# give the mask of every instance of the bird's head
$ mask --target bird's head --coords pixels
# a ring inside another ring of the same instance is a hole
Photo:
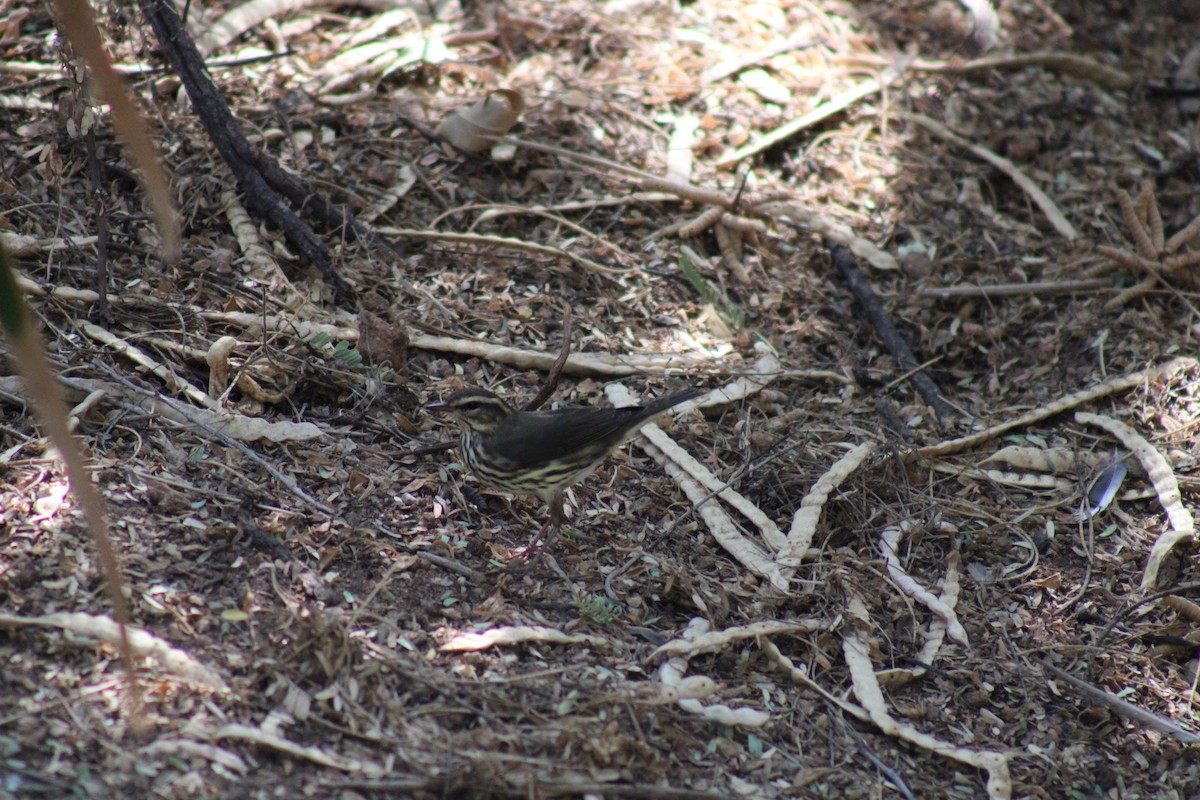
[[[498,428],[514,411],[503,399],[491,392],[479,389],[465,389],[450,396],[444,401],[427,405],[426,410],[432,413],[446,416],[466,431],[481,434],[487,434]]]

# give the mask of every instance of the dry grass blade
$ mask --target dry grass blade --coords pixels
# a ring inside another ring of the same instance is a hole
[[[33,315],[19,288],[6,250],[0,246],[0,325],[11,347],[11,357],[24,382],[24,388],[40,421],[61,455],[72,491],[84,512],[88,531],[101,563],[106,591],[113,608],[119,631],[118,647],[129,682],[129,696],[138,725],[142,711],[142,697],[127,626],[132,620],[118,561],[109,533],[105,504],[93,481],[91,473],[77,440],[71,430],[61,387],[54,377],[33,320]]]
[[[59,22],[76,50],[85,61],[91,78],[95,81],[101,96],[111,107],[114,126],[125,142],[130,158],[140,171],[150,205],[154,212],[162,244],[164,261],[173,262],[178,258],[180,247],[180,231],[167,177],[147,130],[146,122],[129,95],[124,78],[114,70],[111,60],[103,45],[91,6],[87,0],[50,0]]]
[[[865,81],[821,105],[799,118],[771,132],[755,142],[722,157],[716,162],[716,166],[724,168],[762,152],[794,136],[803,130],[843,110],[861,100],[884,89],[898,79],[913,61],[913,56],[903,56],[889,64],[876,78]]]
[[[479,234],[445,232],[387,227],[382,227],[377,230],[381,235],[432,241],[471,244],[489,247],[500,247],[558,258],[565,258],[589,271],[605,275],[619,275],[629,272],[629,269],[611,267],[563,249],[514,238]]]
[[[946,126],[927,116],[913,113],[902,113],[901,117],[916,123],[936,136],[965,148],[981,159],[1004,171],[1033,201],[1042,211],[1055,229],[1069,242],[1078,238],[1078,233],[1051,199],[1020,169],[1011,161],[988,149],[970,142],[949,130]]]

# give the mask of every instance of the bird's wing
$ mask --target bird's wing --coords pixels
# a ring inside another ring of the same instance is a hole
[[[494,453],[501,454],[517,468],[533,468],[548,462],[575,454],[582,459],[598,458],[622,442],[624,433],[633,429],[639,416],[647,418],[646,409],[637,406],[614,410],[624,413],[613,414],[614,409],[568,408],[539,413],[537,421],[531,420],[525,425],[516,425],[515,429],[494,433],[486,438],[486,447]]]

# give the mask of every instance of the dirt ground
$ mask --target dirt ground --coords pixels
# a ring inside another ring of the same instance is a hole
[[[324,272],[245,201],[143,17],[132,4],[98,3],[99,28],[147,113],[183,220],[183,258],[165,265],[137,175],[42,5],[0,0],[0,230],[17,260],[106,501],[141,644],[139,714],[112,638],[100,567],[60,466],[3,367],[0,388],[0,797],[108,797],[1163,798],[1200,798],[1197,692],[1200,580],[1189,528],[1200,482],[1200,279],[1200,3],[1002,2],[988,50],[959,3],[691,2],[311,3],[230,29],[216,24],[236,3],[191,4],[187,20],[243,133],[322,199],[344,205],[395,249],[365,242],[295,206],[330,252]],[[625,445],[571,493],[569,529],[531,566],[517,558],[547,513],[543,502],[481,492],[422,405],[476,385],[524,404],[546,384],[568,325],[571,356],[551,403],[611,405],[614,381],[645,398],[689,387],[710,390],[698,408],[661,423],[707,485],[659,463],[670,443]],[[479,100],[525,105],[508,151],[463,153],[429,134]],[[913,357],[897,357],[831,257],[831,247],[853,259]],[[1078,514],[1118,473],[1112,504]]]

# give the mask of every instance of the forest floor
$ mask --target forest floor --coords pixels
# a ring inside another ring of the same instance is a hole
[[[331,253],[322,272],[249,207],[136,7],[99,2],[100,29],[146,111],[181,213],[183,258],[164,265],[136,171],[66,58],[46,6],[0,1],[0,236],[14,251],[107,504],[135,624],[154,638],[139,662],[140,712],[104,622],[113,615],[81,516],[12,376],[0,378],[0,797],[152,797],[1191,798],[1200,796],[1197,689],[1200,574],[1188,528],[1200,485],[1200,234],[1200,63],[1197,3],[1005,1],[987,51],[955,2],[545,2],[313,5],[220,34],[232,1],[190,5],[188,22],[243,133],[320,198],[344,205],[395,249],[357,240],[297,207]],[[518,557],[547,514],[542,501],[482,493],[445,444],[458,435],[420,410],[460,388],[480,385],[523,405],[545,385],[568,330],[570,357],[550,403],[620,405],[613,382],[643,399],[695,386],[709,393],[664,429],[711,482],[691,485],[639,436],[571,492],[568,530],[530,565]],[[484,99],[523,106],[513,146],[467,155],[428,134]],[[830,255],[852,256],[916,361],[892,354]],[[1112,480],[1113,502],[1079,514]]]

